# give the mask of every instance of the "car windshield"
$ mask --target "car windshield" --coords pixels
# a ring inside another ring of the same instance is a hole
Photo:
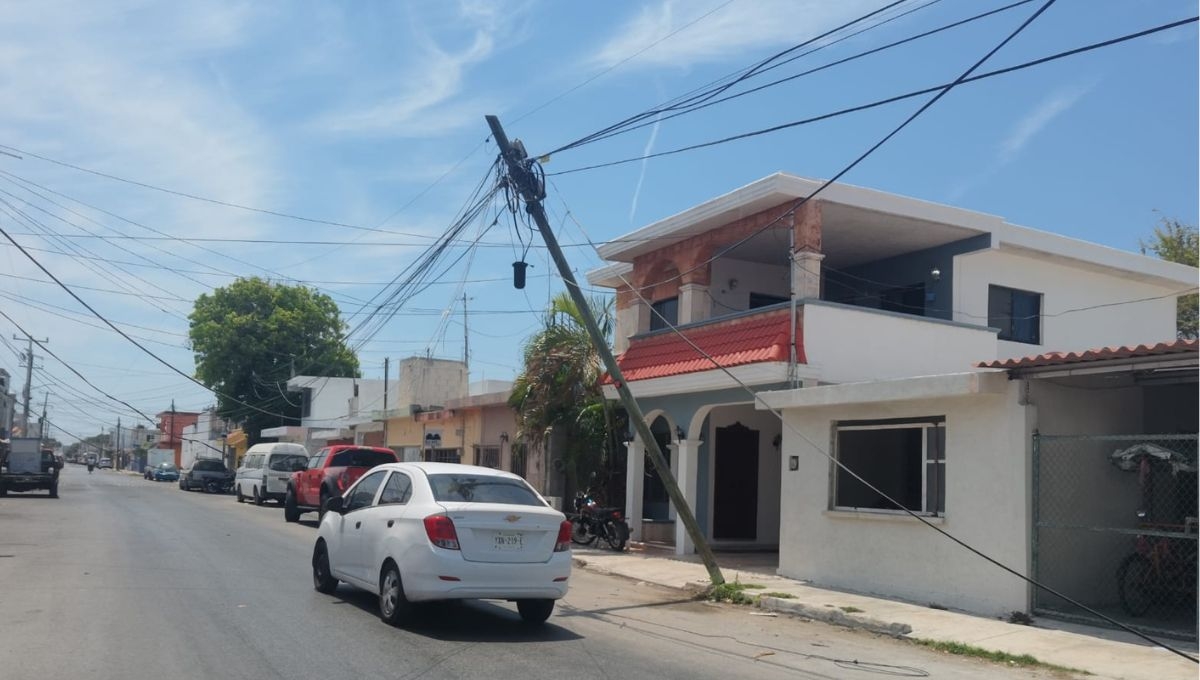
[[[439,502],[467,502],[541,506],[545,505],[532,489],[521,480],[497,475],[469,474],[430,474],[429,479],[435,500]]]
[[[176,471],[177,469],[175,465],[170,463],[162,463],[159,467],[160,470],[165,471]]]
[[[219,461],[209,460],[199,460],[194,464],[193,469],[195,471],[225,471],[225,465]]]
[[[397,458],[394,453],[369,449],[346,449],[335,454],[328,467],[372,467],[383,464],[397,462]]]

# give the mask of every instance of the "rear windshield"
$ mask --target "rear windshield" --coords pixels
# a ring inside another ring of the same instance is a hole
[[[175,471],[176,469],[175,465],[170,463],[161,463],[158,469],[165,471]]]
[[[304,462],[307,465],[308,455],[292,454],[290,455],[276,455],[271,458],[269,468],[275,471],[294,471],[296,461]]]
[[[198,471],[225,471],[226,469],[223,463],[219,461],[209,460],[199,460],[194,463],[193,470]]]
[[[505,477],[476,474],[430,474],[429,480],[435,500],[439,502],[470,502],[541,506],[545,505],[535,493],[521,480]]]
[[[395,454],[390,452],[384,452],[367,449],[346,449],[335,454],[327,467],[372,467],[383,464],[397,462]]]

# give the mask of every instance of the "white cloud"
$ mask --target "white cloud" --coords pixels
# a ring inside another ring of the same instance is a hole
[[[1088,84],[1068,86],[1052,93],[1017,121],[1008,135],[1000,144],[1000,160],[1004,163],[1010,162],[1030,143],[1035,136],[1055,119],[1071,108],[1096,85],[1094,81]]]
[[[745,52],[801,42],[874,9],[877,4],[861,0],[830,2],[826,0],[756,0],[727,3],[726,7],[717,2],[702,3],[680,0],[661,0],[656,4],[645,7],[618,29],[590,60],[597,67],[612,66],[643,50],[634,63],[643,68],[684,67],[698,63],[719,61]],[[697,21],[669,39],[663,39],[693,21]],[[712,14],[696,22],[708,12]]]

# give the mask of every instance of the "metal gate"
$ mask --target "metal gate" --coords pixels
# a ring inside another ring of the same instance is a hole
[[[1033,482],[1032,570],[1036,580],[1089,607],[1146,632],[1197,639],[1197,434],[1153,435],[1033,436]],[[1060,598],[1035,587],[1032,607],[1036,613],[1103,624],[1102,620]]]

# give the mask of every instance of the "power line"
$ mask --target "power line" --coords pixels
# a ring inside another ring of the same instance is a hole
[[[867,50],[749,89],[694,105],[652,121],[646,121],[595,137],[588,144],[610,138],[710,107],[789,82],[844,64],[900,46],[1010,10],[1029,3],[1034,0],[1019,0],[1010,4],[978,14],[874,48]],[[847,39],[861,34],[926,7],[934,3],[929,3],[904,12],[879,23],[817,47],[764,70],[771,70]]]
[[[570,169],[546,174],[549,176],[557,176],[637,162],[643,160],[682,153],[772,133],[865,110],[942,90],[948,87],[971,83],[1021,70],[1056,60],[1143,37],[1196,22],[1200,17],[1191,17],[1122,36],[1051,55],[1020,64],[975,75],[954,83],[946,83],[848,108],[828,113],[709,141],[645,155]]]

